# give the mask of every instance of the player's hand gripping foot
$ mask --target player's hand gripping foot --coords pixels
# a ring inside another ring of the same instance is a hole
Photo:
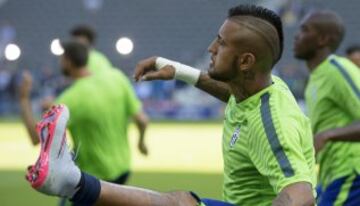
[[[53,106],[53,107],[43,115],[42,120],[37,125],[37,132],[40,140],[41,146],[40,154],[36,163],[30,167],[26,177],[32,187],[41,192],[49,195],[53,195],[65,197],[71,197],[75,194],[77,185],[80,181],[81,173],[79,169],[72,160],[72,156],[66,143],[66,125],[69,118],[69,112],[66,106],[62,105]]]

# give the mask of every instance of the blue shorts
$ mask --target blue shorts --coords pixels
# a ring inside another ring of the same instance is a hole
[[[201,199],[201,203],[206,206],[235,206],[235,205],[228,203],[217,200],[209,199],[204,198],[206,199]]]
[[[325,188],[318,187],[317,192],[318,192],[318,196],[317,200],[318,206],[360,206],[360,174],[354,174],[337,179],[331,183]]]

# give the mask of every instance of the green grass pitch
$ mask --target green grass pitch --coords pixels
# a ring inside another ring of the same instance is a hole
[[[129,130],[129,136],[132,150],[133,162],[133,173],[129,184],[143,187],[160,191],[191,190],[197,192],[201,197],[221,198],[222,180],[221,170],[222,166],[221,147],[221,123],[152,123],[147,132],[147,141],[150,153],[149,157],[143,157],[137,152],[136,147],[137,133],[132,125]],[[24,205],[45,206],[57,205],[58,199],[40,194],[30,188],[24,177],[26,166],[34,162],[37,156],[39,148],[31,145],[24,128],[20,123],[0,123],[0,206],[20,206]]]

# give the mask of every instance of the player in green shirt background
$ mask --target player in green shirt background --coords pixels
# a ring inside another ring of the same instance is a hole
[[[355,141],[360,141],[360,70],[352,62],[345,58],[337,56],[333,54],[340,45],[344,35],[345,29],[342,21],[338,15],[330,11],[317,11],[311,13],[305,17],[301,24],[301,27],[295,38],[294,48],[295,56],[305,61],[310,72],[310,78],[305,91],[306,103],[313,130],[318,163],[320,164],[318,206],[339,205],[350,206],[360,205],[360,143]]]
[[[77,42],[72,42],[64,45],[65,53],[61,60],[62,71],[64,75],[75,81],[56,99],[56,103],[61,103],[67,105],[72,115],[68,128],[73,138],[74,144],[74,148],[77,153],[76,162],[82,170],[95,176],[117,184],[125,184],[130,174],[131,163],[131,159],[127,134],[128,124],[133,118],[139,131],[139,137],[138,148],[142,154],[147,154],[147,148],[145,144],[144,138],[147,121],[147,117],[142,111],[141,103],[136,96],[130,83],[124,75],[120,71],[113,69],[109,69],[95,75],[90,72],[86,66],[88,55],[87,47]],[[31,89],[31,77],[29,73],[25,73],[23,82],[20,89],[20,99],[22,115],[25,124],[29,132],[31,140],[34,145],[39,143],[38,136],[35,131],[35,121],[31,111],[29,96]]]
[[[89,56],[88,60],[87,67],[90,71],[96,74],[113,67],[111,63],[106,56],[99,51],[94,48],[95,41],[97,36],[95,30],[89,26],[87,25],[78,25],[71,29],[70,33],[73,38],[77,41],[81,42],[89,48]]]
[[[88,70],[93,74],[97,75],[112,68],[121,71],[120,69],[114,68],[109,59],[102,53],[94,48],[97,37],[96,31],[92,27],[88,25],[83,24],[75,26],[71,29],[69,33],[73,40],[77,41],[89,48],[89,55],[87,65]],[[56,98],[52,95],[44,97],[41,101],[41,106],[43,111],[44,111],[51,107]],[[123,81],[129,81],[127,78]]]
[[[218,205],[261,206],[275,205],[280,206],[307,206],[314,205],[314,189],[316,182],[314,150],[310,123],[298,106],[295,99],[284,82],[271,74],[271,69],[277,63],[281,56],[283,48],[283,35],[280,17],[270,10],[256,6],[244,6],[240,5],[229,10],[229,15],[221,27],[217,36],[210,45],[211,61],[208,73],[202,73],[198,70],[176,62],[159,57],[154,57],[143,60],[136,67],[135,80],[152,80],[156,79],[169,80],[175,78],[196,86],[223,101],[228,103],[225,114],[223,137],[224,175],[224,202],[208,199],[199,199],[194,193],[184,192],[160,193],[133,187],[126,187],[110,184],[99,180],[80,171],[65,154],[61,159],[54,158],[49,160],[55,168],[47,174],[54,181],[49,188],[46,182],[38,187],[36,175],[36,164],[30,171],[28,179],[33,186],[44,193],[54,195],[61,195],[71,198],[73,202],[102,205],[121,205],[138,206],[157,205],[161,206],[200,205],[214,206]],[[66,108],[62,111],[52,110],[56,115],[65,116],[65,120],[53,123],[61,125],[66,123]],[[52,150],[63,150],[61,145],[51,144]],[[63,137],[62,131],[53,134],[54,138],[59,139]],[[69,178],[63,175],[69,171],[77,178]]]

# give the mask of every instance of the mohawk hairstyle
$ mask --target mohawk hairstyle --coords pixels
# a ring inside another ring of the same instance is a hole
[[[276,59],[276,63],[281,57],[283,52],[284,43],[284,39],[282,23],[281,18],[273,11],[269,9],[260,6],[250,5],[240,5],[229,9],[228,14],[228,18],[230,18],[236,16],[251,16],[259,18],[268,22],[276,28],[279,39],[279,46],[280,50],[278,59]]]

